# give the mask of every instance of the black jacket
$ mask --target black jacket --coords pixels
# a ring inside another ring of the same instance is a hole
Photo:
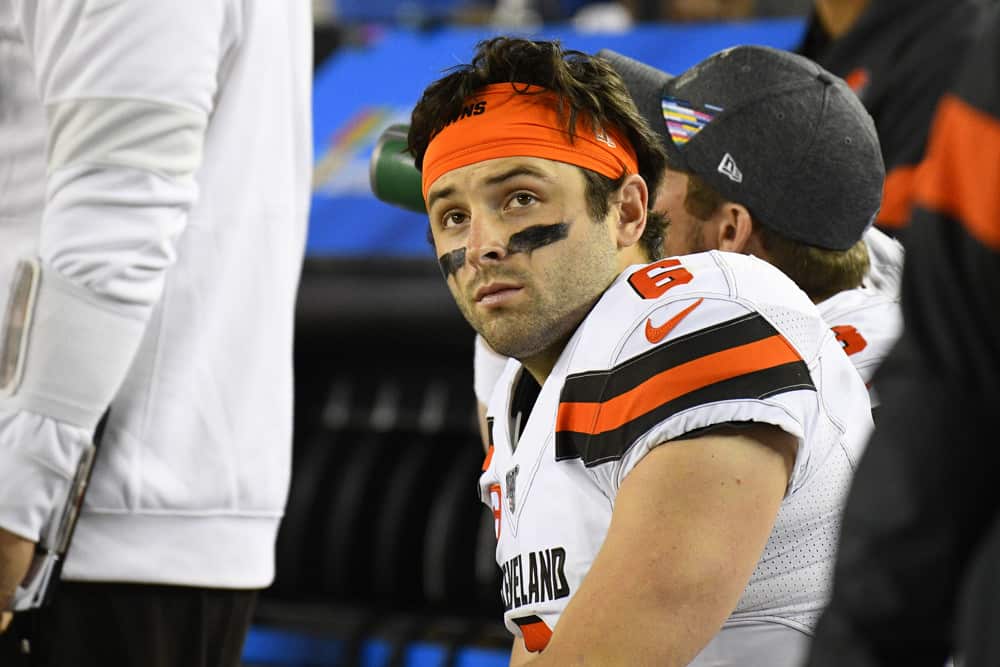
[[[834,41],[828,37],[814,13],[810,16],[805,37],[799,51],[848,81],[873,117],[879,134],[887,173],[883,205],[876,223],[891,233],[905,225],[910,216],[913,169],[923,155],[930,121],[938,100],[950,84],[974,35],[983,7],[982,0],[871,0],[870,4],[849,31]]]
[[[847,503],[831,602],[817,628],[809,667],[895,665],[940,667],[950,652],[964,657],[964,666],[1000,665],[1000,486],[1000,432],[997,415],[1000,408],[1000,11],[995,12],[935,117],[927,153],[916,180],[914,217],[908,232],[903,297],[905,332],[876,377],[882,401],[879,425],[860,462]]]

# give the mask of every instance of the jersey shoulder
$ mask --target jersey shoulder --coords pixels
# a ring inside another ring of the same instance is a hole
[[[701,428],[730,421],[768,421],[799,435],[805,411],[777,405],[775,397],[799,391],[813,393],[817,389],[809,367],[832,336],[812,303],[780,271],[755,258],[712,252],[666,260],[628,270],[592,311],[574,342],[561,394],[557,429],[557,456],[579,457],[589,466],[621,457],[636,441],[661,431],[666,439]]]
[[[804,356],[812,356],[824,327],[815,306],[796,285],[775,267],[755,257],[715,251],[675,257],[627,269],[605,294],[584,322],[574,350],[569,373],[605,368],[642,355],[679,339],[694,337],[699,341],[694,347],[713,349],[708,340],[724,340],[739,345],[767,332],[780,334]]]
[[[870,268],[861,286],[835,294],[818,305],[819,310],[867,384],[871,381],[873,373],[895,343],[902,331],[903,324],[900,289],[904,254],[900,244],[876,229],[870,229],[863,238],[869,251]]]
[[[865,279],[864,284],[875,291],[898,299],[901,288],[903,267],[905,256],[904,248],[899,242],[874,227],[866,231],[863,238],[869,255],[869,269]]]

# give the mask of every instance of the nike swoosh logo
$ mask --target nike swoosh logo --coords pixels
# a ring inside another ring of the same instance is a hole
[[[703,298],[701,298],[678,313],[663,324],[657,327],[652,324],[651,319],[647,319],[645,327],[645,334],[648,341],[654,344],[661,342],[681,321],[703,302]]]

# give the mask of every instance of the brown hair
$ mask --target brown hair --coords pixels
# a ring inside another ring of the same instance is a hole
[[[581,169],[585,178],[586,186],[585,194],[590,215],[595,220],[602,220],[607,216],[609,209],[609,200],[612,194],[619,189],[625,178],[612,179],[587,169]],[[666,216],[653,210],[652,205],[652,199],[655,188],[652,184],[649,188],[649,205],[647,209],[647,215],[646,226],[639,241],[648,261],[655,261],[663,258],[663,247],[668,221]]]
[[[762,246],[767,253],[767,260],[788,276],[815,302],[820,302],[842,291],[858,287],[869,270],[870,262],[866,244],[861,239],[847,250],[829,250],[792,240],[768,228],[754,217],[751,210],[751,215]],[[707,220],[727,200],[697,175],[688,172],[688,184],[684,204],[686,211],[701,220]]]
[[[863,238],[846,250],[832,250],[820,248],[791,240],[761,225],[759,229],[761,242],[767,253],[768,261],[784,272],[815,302],[820,302],[840,292],[858,287],[869,270],[870,262],[868,250]]]
[[[617,127],[626,135],[635,150],[640,174],[646,182],[650,193],[649,209],[665,164],[665,154],[658,138],[642,118],[617,72],[607,62],[579,51],[563,49],[559,41],[537,41],[508,37],[496,37],[479,43],[471,63],[459,66],[427,87],[412,113],[407,146],[420,169],[429,141],[453,119],[460,115],[466,101],[478,90],[490,84],[510,82],[539,86],[559,95],[570,136],[574,136],[577,122],[581,114],[599,124]],[[620,187],[623,179],[612,179],[582,168],[586,180],[588,206],[595,219],[602,219],[608,214],[608,197]],[[663,226],[648,222],[640,243],[653,260],[661,256]]]
[[[684,204],[687,212],[702,220],[707,220],[719,209],[726,200],[725,198],[696,174],[688,173],[688,181]]]

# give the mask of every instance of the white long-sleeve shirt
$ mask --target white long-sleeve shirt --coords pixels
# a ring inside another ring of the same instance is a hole
[[[36,115],[0,116],[0,136],[16,136],[22,127],[46,119],[44,195],[40,210],[21,209],[7,219],[0,208],[0,236],[35,246],[44,266],[106,305],[143,323],[144,332],[122,377],[104,378],[117,388],[98,461],[65,570],[66,578],[228,587],[265,587],[273,577],[273,544],[287,492],[290,469],[293,311],[305,237],[311,163],[311,31],[309,3],[262,0],[147,0],[134,2],[66,0],[13,0],[0,7],[0,37],[29,67]],[[43,413],[5,410],[0,402],[0,526],[34,540],[56,508],[88,431]],[[0,181],[0,200],[31,186]],[[9,277],[11,256],[0,254],[0,280]],[[9,171],[12,156],[0,150],[0,175]]]

